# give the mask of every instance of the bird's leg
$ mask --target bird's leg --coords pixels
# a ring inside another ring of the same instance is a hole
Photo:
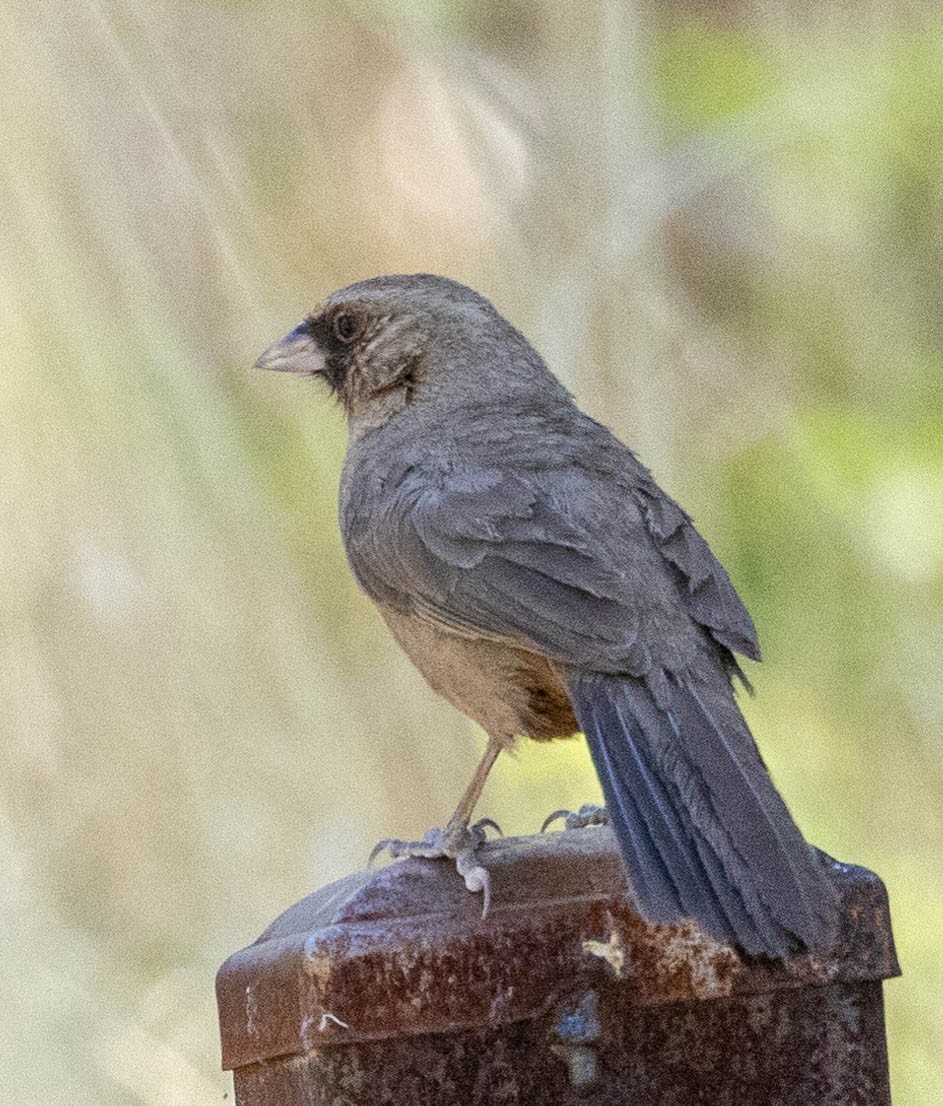
[[[485,753],[478,765],[473,776],[454,813],[443,831],[446,837],[454,833],[462,834],[468,827],[472,812],[479,798],[491,769],[503,747],[503,742],[489,737]]]
[[[393,858],[410,857],[436,858],[443,857],[453,860],[469,891],[483,893],[483,917],[487,914],[490,904],[490,878],[487,870],[478,863],[477,850],[486,841],[486,828],[491,827],[501,832],[496,823],[489,819],[483,819],[469,826],[471,815],[483,789],[490,771],[504,745],[500,740],[489,737],[487,748],[473,776],[454,813],[444,828],[432,827],[421,842],[412,842],[387,838],[376,845],[370,855],[370,863],[384,850]]]
[[[586,803],[577,811],[572,811],[565,809],[559,809],[548,816],[544,821],[541,828],[541,833],[545,832],[553,822],[559,819],[564,819],[564,829],[575,829],[598,825],[610,825],[610,818],[607,809],[596,804]]]

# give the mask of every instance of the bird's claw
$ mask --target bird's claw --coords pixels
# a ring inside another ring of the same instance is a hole
[[[483,830],[489,828],[493,829],[499,836],[504,837],[503,831],[498,823],[492,819],[488,818],[484,818],[476,822],[470,829],[474,831],[479,829]],[[483,834],[482,840],[486,839]]]
[[[541,826],[540,832],[544,833],[557,819],[569,817],[573,812],[565,808],[561,808],[553,812],[547,816]]]
[[[500,826],[491,819],[485,818],[471,825],[450,825],[443,829],[432,827],[421,841],[409,841],[393,838],[381,840],[371,851],[368,861],[368,867],[372,867],[378,856],[385,851],[391,859],[411,857],[429,859],[444,858],[454,860],[457,872],[462,878],[468,891],[483,894],[482,918],[487,917],[491,901],[491,882],[489,872],[478,862],[477,851],[487,840],[487,830],[492,829],[503,836]]]
[[[386,852],[392,860],[409,857],[434,858],[448,855],[444,847],[444,831],[437,827],[432,827],[421,841],[413,841],[391,838],[382,840],[375,845],[368,859],[368,867],[372,867],[374,862],[381,853]]]
[[[475,853],[477,845],[475,844],[462,851],[455,859],[456,870],[463,879],[466,888],[469,892],[476,893],[481,892],[483,896],[481,918],[485,918],[489,912],[491,899],[491,884],[490,875],[486,869],[478,863]]]
[[[607,809],[596,804],[586,803],[576,812],[565,809],[559,809],[550,814],[544,821],[541,827],[542,834],[558,819],[564,819],[564,829],[577,829],[589,826],[610,825],[610,819]]]

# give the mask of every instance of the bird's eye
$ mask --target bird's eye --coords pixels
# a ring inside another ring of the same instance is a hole
[[[361,328],[361,320],[359,316],[349,311],[340,311],[333,317],[333,332],[338,339],[345,343],[352,342],[359,335]]]

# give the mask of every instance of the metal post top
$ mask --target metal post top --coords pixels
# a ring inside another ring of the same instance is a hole
[[[358,872],[316,891],[287,910],[251,945],[227,959],[217,976],[224,1067],[230,1069],[333,1045],[505,1024],[542,1015],[586,974],[601,973],[636,1006],[687,1003],[840,982],[880,980],[899,974],[884,886],[876,875],[859,867],[828,861],[842,897],[842,919],[834,949],[827,955],[801,955],[784,964],[743,958],[687,922],[676,926],[648,926],[633,911],[617,846],[609,829],[595,828],[490,842],[481,853],[492,878],[492,905],[488,918],[481,918],[481,896],[468,894],[450,862],[408,859],[383,869]]]

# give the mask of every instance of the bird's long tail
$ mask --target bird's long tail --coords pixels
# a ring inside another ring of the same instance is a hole
[[[728,688],[669,678],[667,692],[659,694],[660,706],[643,680],[570,670],[567,681],[576,716],[587,739],[641,915],[656,924],[693,916],[707,932],[748,952],[781,958],[805,948],[822,948],[828,945],[836,913],[836,896],[820,856],[805,842],[765,769],[748,728]]]

